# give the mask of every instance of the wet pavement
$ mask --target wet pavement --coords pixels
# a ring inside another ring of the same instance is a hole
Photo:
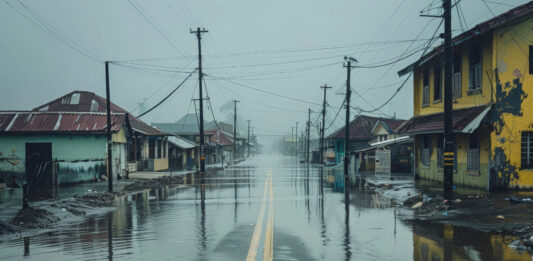
[[[34,259],[39,260],[97,260],[108,259],[125,260],[267,260],[271,258],[275,260],[533,260],[529,254],[507,246],[515,238],[496,234],[490,234],[450,225],[402,221],[400,217],[410,215],[409,210],[394,206],[390,199],[374,192],[365,190],[357,178],[345,183],[341,168],[324,170],[318,166],[299,164],[295,158],[261,155],[213,175],[202,177],[191,175],[186,178],[187,184],[134,195],[116,203],[117,210],[106,214],[90,216],[78,224],[65,225],[56,231],[28,238],[20,238],[0,242],[0,260]]]

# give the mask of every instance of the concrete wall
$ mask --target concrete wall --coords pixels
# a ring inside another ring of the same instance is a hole
[[[495,31],[493,35],[493,61],[495,65],[492,69],[494,77],[494,84],[495,104],[492,116],[494,124],[494,131],[492,135],[492,159],[494,164],[491,170],[492,179],[491,183],[495,189],[507,187],[514,188],[533,189],[533,169],[521,169],[521,136],[523,131],[533,131],[533,104],[532,99],[533,75],[529,73],[529,47],[532,43],[531,30],[533,26],[533,19],[529,19],[517,24],[501,28]],[[497,68],[498,74],[494,73]]]
[[[68,162],[61,162],[58,167],[58,185],[83,181],[88,181],[98,177],[98,173],[105,173],[105,161],[77,162],[72,161],[92,159],[106,159],[106,140],[105,136],[89,135],[44,135],[20,136],[5,136],[0,136],[0,151],[6,157],[11,157],[11,150],[15,150],[15,155],[20,158],[20,163],[15,169],[18,174],[19,181],[25,171],[25,143],[52,142],[52,158]],[[4,175],[9,174],[12,170],[12,165],[4,161],[0,161],[0,172]]]
[[[469,146],[469,134],[456,134],[457,150],[456,166],[454,169],[454,173],[453,177],[455,185],[477,188],[488,190],[490,149],[490,133],[487,128],[479,127],[480,143],[480,171],[467,171],[467,153]],[[437,133],[436,134],[431,135],[431,145],[430,162],[429,167],[421,163],[421,156],[420,145],[422,142],[422,135],[416,135],[416,148],[417,168],[416,172],[420,178],[437,181],[443,181],[443,168],[437,166],[438,155],[437,151],[438,137]]]
[[[25,171],[25,143],[52,143],[52,159],[58,159],[58,185],[63,185],[95,180],[107,173],[106,165],[107,149],[106,144],[107,140],[105,135],[78,135],[58,134],[52,135],[48,134],[42,135],[32,134],[34,135],[4,135],[0,136],[0,151],[4,157],[12,157],[12,150],[15,150],[15,155],[19,160],[19,164],[14,168],[19,185]],[[120,170],[125,168],[126,158],[126,144],[118,142],[125,142],[126,138],[124,130],[113,134],[112,140],[117,142],[113,144],[114,176],[116,177]],[[6,161],[0,161],[0,177],[9,178],[12,176],[13,166]]]

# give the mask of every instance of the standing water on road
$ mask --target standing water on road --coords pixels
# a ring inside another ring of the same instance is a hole
[[[357,178],[345,183],[341,168],[328,168],[298,163],[295,158],[261,155],[230,168],[205,176],[192,175],[187,177],[184,185],[139,193],[117,202],[115,212],[87,217],[81,223],[66,225],[57,230],[31,237],[6,240],[0,243],[0,260],[32,259],[37,260],[100,260],[105,259],[128,260],[259,260],[264,258],[278,260],[513,260],[531,260],[531,255],[507,247],[515,238],[494,234],[490,234],[446,224],[427,223],[418,221],[406,222],[400,218],[409,215],[409,210],[402,209],[380,194],[366,189]]]

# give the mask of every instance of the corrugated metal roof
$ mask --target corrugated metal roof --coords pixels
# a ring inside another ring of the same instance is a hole
[[[50,102],[35,108],[31,111],[38,112],[36,111],[45,112],[78,112],[105,113],[107,104],[106,99],[94,93],[85,91],[74,91],[69,93]],[[124,113],[128,115],[132,129],[145,135],[162,136],[167,136],[168,134],[143,122],[135,117],[127,111],[113,103],[110,103],[111,111],[114,113]]]
[[[177,136],[169,136],[168,139],[169,142],[182,149],[190,149],[195,147],[196,145],[196,144],[185,139]]]
[[[359,139],[363,140],[365,139],[369,139],[373,138],[372,131],[375,125],[378,121],[382,121],[388,125],[397,126],[401,125],[405,120],[390,119],[386,118],[373,117],[364,115],[361,115],[355,119],[350,122],[350,139],[356,140]],[[344,139],[345,132],[343,127],[338,130],[326,138],[330,139]]]
[[[439,113],[435,114],[414,117],[398,129],[398,132],[404,134],[416,134],[433,133],[442,132],[444,129],[444,113]],[[455,110],[453,112],[453,126],[454,132],[461,132],[475,119],[487,109],[489,105],[475,107]]]
[[[107,126],[107,115],[103,113],[65,112],[0,112],[0,133],[21,133],[44,132],[76,132],[80,133],[85,132],[98,132],[105,133]],[[111,115],[112,127],[112,131],[117,132],[123,127],[126,121],[126,114],[122,113],[114,113]]]
[[[512,9],[491,19],[476,25],[475,27],[457,36],[452,39],[452,45],[457,46],[466,41],[472,38],[492,31],[497,28],[508,24],[511,22],[516,21],[533,13],[533,0],[527,3]],[[402,76],[414,70],[414,69],[431,60],[444,51],[444,46],[442,45],[437,47],[420,59],[406,67],[398,72],[399,76]]]
[[[210,138],[210,142],[213,142],[223,146],[232,145],[233,145],[233,138],[228,135],[223,131],[215,130],[209,130],[204,133],[208,134],[212,134]]]

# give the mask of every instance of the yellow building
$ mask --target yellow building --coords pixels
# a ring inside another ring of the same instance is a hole
[[[529,2],[483,23],[453,38],[453,76],[452,80],[453,104],[453,126],[456,144],[455,149],[454,184],[460,186],[467,186],[491,190],[514,188],[526,189],[533,188],[533,103],[528,100],[533,78],[533,32],[533,2]],[[410,73],[414,75],[414,116],[398,131],[415,137],[416,149],[416,174],[422,178],[443,181],[443,112],[444,66],[442,58],[444,46],[439,46],[416,62],[399,72],[400,76]]]

